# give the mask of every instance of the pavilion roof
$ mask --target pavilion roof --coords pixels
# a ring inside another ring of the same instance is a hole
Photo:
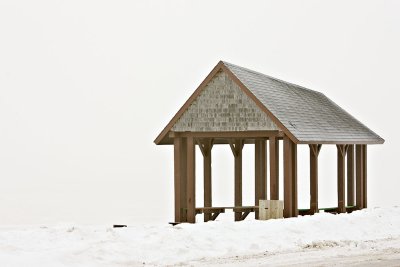
[[[295,143],[314,144],[381,144],[385,141],[379,136],[323,94],[291,83],[280,80],[258,72],[226,62],[220,61],[213,70],[160,134],[155,141],[156,144],[171,143],[168,139],[168,133],[183,113],[200,93],[210,79],[219,71],[225,71],[239,86],[246,94],[250,96],[263,111],[274,120],[274,121]]]

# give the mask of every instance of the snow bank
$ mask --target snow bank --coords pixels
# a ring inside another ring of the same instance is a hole
[[[241,256],[262,253],[281,253],[287,251],[302,251],[309,248],[318,249],[329,247],[362,247],[374,240],[390,239],[388,240],[400,239],[400,207],[368,209],[347,214],[333,215],[326,213],[289,219],[262,221],[251,220],[240,222],[213,222],[193,224],[181,224],[174,227],[167,224],[163,225],[135,225],[124,228],[116,228],[97,226],[82,226],[64,225],[52,226],[0,227],[0,266],[52,266],[133,266],[179,264],[185,262],[194,262],[212,258]]]

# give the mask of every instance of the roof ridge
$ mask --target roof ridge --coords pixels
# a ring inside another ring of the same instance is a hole
[[[282,80],[269,75],[267,75],[263,73],[237,65],[226,61],[222,61],[221,59],[221,61],[225,66],[226,64],[231,65],[237,67],[252,73],[267,77],[267,78],[289,85],[296,87],[299,89],[301,89],[324,95],[324,94],[318,91],[310,89],[300,85]],[[229,67],[228,65],[227,67]]]

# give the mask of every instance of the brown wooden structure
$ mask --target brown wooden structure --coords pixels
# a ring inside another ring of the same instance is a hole
[[[318,158],[322,145],[337,145],[337,208],[324,209],[329,212],[341,213],[367,207],[367,144],[381,144],[385,141],[322,94],[254,71],[221,61],[215,67],[155,140],[156,145],[174,145],[175,222],[184,222],[195,223],[197,214],[204,214],[204,221],[215,220],[220,213],[224,213],[226,209],[233,209],[236,221],[244,220],[251,211],[258,218],[257,206],[260,199],[266,199],[268,187],[271,200],[279,200],[279,146],[283,144],[283,183],[284,217],[295,217],[301,214],[313,214],[319,211],[318,200]],[[213,207],[212,198],[212,149],[214,145],[230,145],[234,162],[234,202],[232,207]],[[308,145],[310,150],[310,209],[299,211],[297,203],[297,147],[300,143]],[[242,206],[242,150],[245,145],[255,145],[255,195],[254,206]],[[196,207],[195,169],[196,145],[200,148],[204,163],[204,207]],[[267,186],[267,175],[268,170],[271,183]],[[271,169],[267,170],[267,159]]]

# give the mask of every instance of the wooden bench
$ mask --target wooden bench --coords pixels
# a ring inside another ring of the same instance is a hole
[[[236,207],[200,207],[195,209],[196,215],[199,214],[212,214],[210,220],[214,221],[221,213],[225,213],[225,210],[230,209],[232,209],[234,213],[235,212],[241,213],[241,217],[240,220],[244,220],[248,215],[251,211],[252,212],[258,211],[259,206],[240,206]],[[337,214],[338,212],[337,207],[331,207],[327,208],[319,208],[319,211],[322,211],[330,213]],[[309,209],[299,209],[299,215],[312,215],[311,210]],[[349,213],[359,209],[357,206],[346,206],[346,212]],[[171,225],[175,225],[180,224],[180,222],[170,222]],[[186,209],[182,209],[186,211],[188,210]]]
[[[254,212],[258,210],[258,206],[240,206],[236,207],[205,207],[195,208],[196,214],[212,214],[211,219],[213,221],[217,218],[220,213],[225,213],[226,208],[227,209],[231,209],[236,213],[241,213],[241,217],[240,220],[244,220],[248,215],[250,212]]]
[[[320,208],[317,210],[327,212],[329,213],[336,214],[338,213],[338,208],[336,207],[331,207],[327,208]],[[310,209],[299,209],[299,215],[312,215],[312,213]],[[358,210],[357,206],[346,206],[346,212],[349,213],[354,212],[352,211]]]

